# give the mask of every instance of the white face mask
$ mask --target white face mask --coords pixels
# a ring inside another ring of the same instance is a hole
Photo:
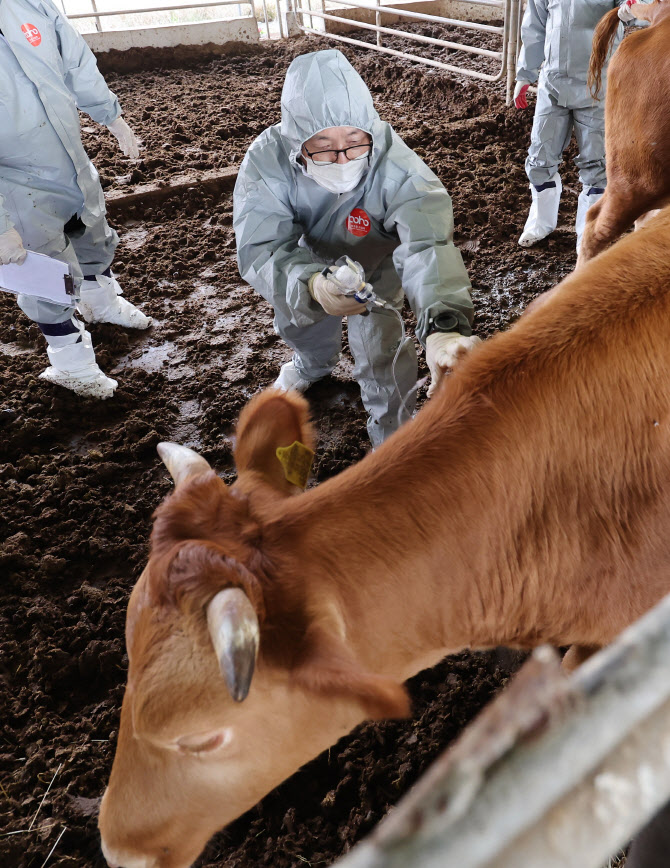
[[[339,194],[351,191],[357,186],[368,168],[368,159],[351,160],[345,163],[333,163],[323,166],[317,165],[307,157],[304,162],[306,174],[322,187],[331,192]]]

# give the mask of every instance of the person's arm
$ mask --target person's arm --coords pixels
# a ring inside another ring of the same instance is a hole
[[[9,213],[4,206],[4,200],[1,190],[0,193],[0,235],[15,227],[11,219]]]
[[[241,277],[263,296],[275,309],[279,309],[292,324],[299,327],[311,324],[322,319],[327,315],[308,290],[308,283],[311,276],[324,268],[324,264],[314,262],[308,250],[297,245],[304,232],[297,220],[289,199],[290,185],[294,182],[286,174],[286,168],[280,164],[275,146],[267,137],[260,147],[252,147],[243,160],[235,186],[233,200],[233,224],[236,236],[238,265]]]
[[[460,333],[465,336],[472,335],[473,306],[470,294],[470,282],[460,254],[453,242],[453,214],[450,196],[437,178],[416,155],[412,155],[407,176],[389,199],[384,225],[387,232],[397,232],[401,242],[392,255],[404,291],[417,318],[416,335],[425,347],[427,333],[434,319],[438,321],[441,330]]]
[[[74,97],[78,108],[86,113],[96,122],[108,126],[121,115],[121,108],[117,97],[108,87],[102,75],[98,69],[95,57],[83,38],[74,28],[63,14],[48,0],[43,0],[43,4],[52,14],[58,42],[59,52],[62,58],[65,84]]]
[[[540,67],[544,61],[544,51],[547,17],[547,0],[528,0],[521,26],[522,48],[518,58],[516,76],[517,82],[532,83],[537,82]]]
[[[4,207],[4,199],[0,191],[0,265],[12,263],[21,264],[26,259],[26,252],[20,235],[16,230],[8,212]]]

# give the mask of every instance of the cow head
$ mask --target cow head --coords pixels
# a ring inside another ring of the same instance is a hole
[[[159,451],[177,486],[156,512],[150,559],[130,598],[126,624],[129,669],[115,760],[99,817],[103,851],[110,866],[129,868],[187,868],[213,833],[254,805],[266,793],[364,719],[407,714],[407,696],[399,684],[359,669],[347,648],[344,629],[338,609],[320,596],[311,575],[302,575],[299,548],[301,521],[286,524],[284,514],[291,494],[306,497],[287,479],[276,450],[298,441],[311,448],[314,442],[304,398],[268,390],[255,398],[239,417],[235,453],[239,479],[228,488],[199,454],[174,444],[161,444]]]

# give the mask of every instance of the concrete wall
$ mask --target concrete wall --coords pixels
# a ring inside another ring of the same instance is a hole
[[[220,20],[213,20],[188,24],[164,25],[134,29],[85,34],[84,38],[92,50],[98,55],[111,51],[124,51],[146,48],[168,49],[178,46],[203,46],[211,44],[223,44],[228,42],[259,43],[259,32],[255,19],[251,17]]]

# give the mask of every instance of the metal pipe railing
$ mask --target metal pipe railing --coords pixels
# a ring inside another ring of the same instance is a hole
[[[499,81],[502,77],[502,73],[491,75],[425,58],[406,52],[400,51],[382,46],[372,45],[361,40],[358,40],[336,34],[329,33],[327,38],[366,48],[372,48],[375,50],[395,56],[411,60],[437,68],[472,77],[491,82]],[[312,28],[302,27],[303,32],[323,36],[323,32]]]
[[[267,5],[266,0],[262,0],[262,5],[264,16],[265,25],[267,38],[269,38],[270,33],[268,16]]]
[[[370,24],[356,20],[355,25],[356,29],[365,29],[396,36],[401,36],[413,40],[451,49],[484,56],[499,60],[503,58],[503,53],[462,44],[423,35],[381,26],[376,24]],[[349,22],[351,19],[346,19],[324,12],[309,11],[308,15],[338,22]],[[299,6],[296,10],[298,14],[307,12]],[[334,34],[328,34],[329,38]]]
[[[670,595],[568,677],[560,667],[560,657],[551,648],[538,649],[506,689],[490,704],[371,834],[336,863],[336,868],[513,868],[598,868],[667,802],[670,793]]]
[[[218,6],[244,4],[253,7],[253,0],[216,0],[213,2],[203,2],[187,4],[167,5],[143,9],[133,9],[79,13],[67,14],[68,19],[77,19],[99,17],[115,15],[133,15],[146,13],[148,14],[161,11],[174,11],[188,9],[194,9]]]

